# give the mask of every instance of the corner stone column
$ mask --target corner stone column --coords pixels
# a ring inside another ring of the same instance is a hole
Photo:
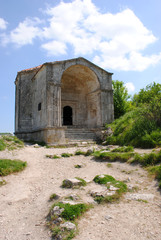
[[[60,84],[56,84],[52,82],[48,82],[48,88],[47,86],[48,91],[47,96],[47,115],[48,127],[61,127],[61,86]]]
[[[53,124],[54,126],[61,127],[61,86],[60,84],[56,84],[55,86],[54,84],[53,95]]]

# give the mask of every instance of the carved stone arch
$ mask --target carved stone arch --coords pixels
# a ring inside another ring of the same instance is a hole
[[[93,70],[86,66],[81,64],[75,64],[70,66],[63,72],[61,80],[61,99],[62,113],[63,111],[63,107],[68,105],[72,107],[73,111],[73,126],[82,126],[90,128],[100,127],[101,123],[101,108],[100,83],[97,76]],[[63,121],[63,115],[62,117],[62,123]]]

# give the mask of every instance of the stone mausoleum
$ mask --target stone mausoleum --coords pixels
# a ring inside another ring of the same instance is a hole
[[[48,62],[36,67],[20,71],[17,75],[15,83],[16,87],[15,114],[15,134],[20,138],[25,140],[42,141],[48,144],[65,144],[69,142],[76,141],[96,140],[99,137],[102,130],[106,123],[111,123],[114,118],[112,82],[112,74],[97,66],[91,62],[81,57],[62,61]]]

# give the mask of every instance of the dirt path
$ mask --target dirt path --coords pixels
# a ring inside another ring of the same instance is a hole
[[[56,193],[61,196],[65,196],[71,193],[77,193],[84,200],[90,202],[91,198],[84,193],[89,189],[93,187],[92,184],[88,186],[86,191],[82,190],[72,190],[59,188],[64,178],[80,177],[85,179],[92,180],[98,174],[110,174],[118,180],[127,180],[130,187],[135,186],[139,189],[137,194],[142,194],[139,201],[133,200],[136,196],[131,193],[127,193],[123,200],[119,204],[101,205],[97,205],[87,213],[79,222],[79,234],[73,239],[78,240],[139,240],[145,240],[150,239],[161,240],[161,196],[156,187],[156,181],[148,178],[146,172],[138,166],[133,166],[123,163],[112,163],[112,167],[107,167],[107,163],[93,161],[92,157],[74,156],[69,158],[51,159],[45,157],[46,154],[60,154],[64,152],[74,153],[77,148],[59,149],[34,148],[33,146],[27,146],[23,149],[14,151],[13,152],[5,151],[0,152],[0,158],[20,159],[28,163],[27,168],[22,172],[2,178],[8,181],[6,185],[0,187],[0,240],[50,240],[50,234],[48,230],[45,226],[45,218],[52,203],[48,201],[51,194]],[[78,169],[73,166],[77,164],[83,164],[82,168]]]

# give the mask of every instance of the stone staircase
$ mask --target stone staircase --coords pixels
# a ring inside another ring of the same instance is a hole
[[[94,142],[98,140],[96,135],[94,131],[93,130],[81,127],[67,127],[66,131],[65,132],[65,138],[66,138],[68,142]]]

